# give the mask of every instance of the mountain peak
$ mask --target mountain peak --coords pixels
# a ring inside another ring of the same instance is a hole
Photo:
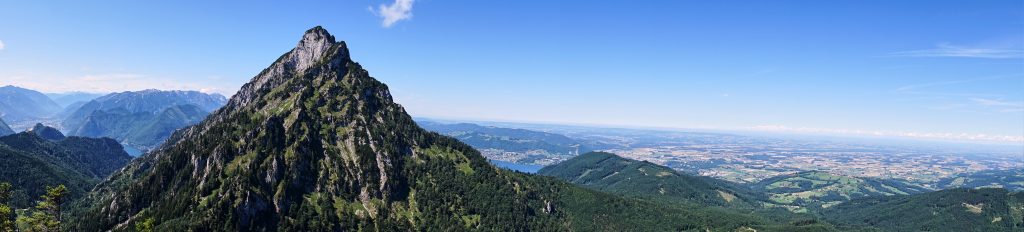
[[[324,59],[325,55],[340,56],[344,58],[348,58],[348,53],[343,43],[337,42],[334,37],[326,30],[319,26],[306,31],[301,39],[291,53],[288,61],[297,72],[301,72]],[[342,45],[339,50],[331,49],[338,44]]]
[[[350,58],[344,42],[337,41],[323,28],[317,27],[307,31],[297,45],[242,87],[226,105],[195,125],[177,131],[164,143],[98,186],[90,210],[73,230],[92,231],[117,230],[140,219],[160,215],[182,215],[165,222],[182,221],[184,228],[236,231],[315,231],[319,230],[344,231],[388,225],[385,230],[442,230],[465,227],[458,218],[462,212],[476,212],[473,227],[483,230],[498,230],[499,222],[508,220],[486,210],[490,209],[513,210],[512,215],[536,215],[542,220],[559,220],[550,205],[544,211],[545,200],[525,189],[513,191],[519,185],[493,167],[476,150],[456,140],[420,129],[401,106],[394,102],[386,85],[378,81]],[[467,201],[460,193],[473,192],[482,196],[484,188],[502,201]],[[323,217],[306,217],[314,208],[322,206]],[[202,200],[201,204],[177,205],[185,200]],[[427,217],[394,215],[411,215],[405,212],[426,212]],[[154,191],[140,188],[155,185],[168,186]],[[323,227],[306,227],[323,222]],[[440,212],[428,211],[434,209],[451,210]],[[525,220],[508,222],[526,224]]]
[[[292,50],[286,53],[246,84],[229,100],[227,107],[244,106],[252,102],[260,93],[274,88],[291,78],[304,75],[307,69],[323,64],[332,64],[338,66],[344,66],[347,62],[352,62],[345,42],[339,41],[324,28],[317,26],[306,31],[302,38]]]
[[[64,139],[65,135],[58,130],[52,127],[47,126],[41,123],[37,123],[31,128],[27,131],[35,134],[45,139],[55,141]]]
[[[305,31],[303,38],[303,42],[309,39],[326,38],[330,40],[329,41],[333,43],[335,40],[334,38],[327,30],[320,26],[316,26],[314,27],[309,29]]]

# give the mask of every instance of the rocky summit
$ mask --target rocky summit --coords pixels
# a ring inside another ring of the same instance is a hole
[[[549,200],[534,191],[522,176],[508,174],[493,167],[476,151],[461,142],[419,128],[401,106],[393,102],[387,86],[371,77],[359,64],[351,60],[345,43],[337,41],[322,27],[307,30],[297,45],[250,81],[220,109],[199,124],[178,131],[161,147],[136,160],[104,182],[79,203],[74,229],[82,231],[126,230],[138,223],[149,220],[162,230],[252,230],[256,231],[285,230],[295,231],[376,229],[383,230],[418,228],[444,230],[455,228],[557,228],[562,225]]]

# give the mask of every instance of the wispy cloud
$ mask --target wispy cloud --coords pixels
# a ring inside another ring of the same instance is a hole
[[[948,57],[971,58],[1009,59],[1010,58],[1020,58],[1024,57],[1024,50],[1018,49],[996,48],[970,47],[950,45],[951,44],[938,44],[935,48],[918,50],[902,51],[890,53],[891,56],[914,57]]]
[[[926,88],[931,87],[935,87],[953,85],[962,84],[985,81],[1002,79],[1012,77],[1019,77],[1024,76],[1024,74],[1011,74],[1009,75],[999,75],[979,77],[966,79],[932,82],[910,85],[903,86],[896,89],[897,92],[908,92]]]
[[[198,90],[206,92],[214,92],[229,96],[234,93],[234,86],[230,86],[220,82],[213,81],[183,82],[179,78],[161,77],[132,73],[103,73],[99,74],[87,74],[74,77],[40,74],[24,74],[5,76],[0,76],[0,85],[13,85],[43,92],[51,92],[56,93],[77,91],[103,93],[140,90],[147,89],[176,90]]]
[[[886,131],[858,130],[821,128],[797,127],[790,127],[782,125],[763,125],[750,128],[750,129],[760,131],[799,133],[822,134],[845,135],[887,137],[897,137],[923,139],[932,139],[962,141],[988,142],[1011,143],[1019,143],[1024,142],[1024,136],[960,133],[934,133],[912,132]]]
[[[1006,101],[999,99],[973,98],[969,99],[974,103],[978,105],[983,107],[992,109],[998,112],[1008,113],[1019,112],[1024,111],[1024,102],[1020,102]]]
[[[951,92],[950,89],[962,89],[959,85],[976,85],[975,82],[989,82],[1003,79],[1012,78],[1015,80],[1024,80],[1024,74],[1009,74],[1007,75],[997,75],[955,80],[940,81],[923,83],[903,86],[895,89],[893,93],[917,96],[916,100],[937,101],[944,101],[938,106],[926,106],[926,108],[937,110],[956,110],[961,111],[965,110],[978,112],[983,111],[1002,113],[1011,113],[1024,111],[1024,102],[1004,101],[1008,96],[1005,94],[977,92],[967,92],[959,91]]]
[[[382,26],[386,28],[390,27],[396,23],[403,20],[407,20],[412,18],[412,9],[414,0],[397,0],[389,5],[387,4],[383,4],[379,5],[377,9],[373,11],[377,15],[383,19]]]
[[[2,50],[6,47],[5,46],[2,40],[0,40],[0,50]]]
[[[972,101],[978,104],[985,106],[1002,106],[1019,107],[1024,106],[1024,103],[1018,102],[1014,102],[1004,101],[996,99],[995,99],[973,98],[971,98]]]

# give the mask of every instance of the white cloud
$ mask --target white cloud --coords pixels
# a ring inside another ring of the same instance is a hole
[[[815,128],[803,127],[790,127],[782,125],[763,125],[750,128],[750,129],[760,131],[799,133],[845,135],[887,137],[897,137],[921,139],[931,139],[980,142],[1019,143],[1024,142],[1024,136],[999,135],[961,133],[930,133],[914,132],[882,131],[854,130],[846,129]]]
[[[0,50],[2,50],[6,47],[5,46],[2,40],[0,40]]]
[[[400,21],[405,20],[412,18],[412,8],[414,0],[394,0],[396,1],[389,5],[385,4],[381,4],[374,12],[383,19],[382,24],[383,27],[390,27],[396,23]]]
[[[972,58],[989,58],[996,59],[1019,58],[1024,57],[1024,51],[1017,49],[993,48],[967,47],[950,45],[951,44],[939,44],[936,48],[919,50],[904,51],[889,53],[893,56],[916,57],[949,57]]]

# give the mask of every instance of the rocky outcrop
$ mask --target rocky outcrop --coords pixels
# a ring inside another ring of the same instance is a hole
[[[42,138],[53,141],[57,141],[65,139],[65,135],[58,130],[52,127],[46,126],[41,123],[37,123],[37,124],[28,130],[26,131],[35,134]]]

